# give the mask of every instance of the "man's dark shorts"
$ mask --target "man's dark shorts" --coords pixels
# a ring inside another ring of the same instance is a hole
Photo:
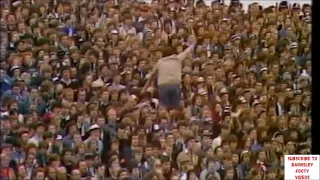
[[[167,108],[171,108],[174,109],[179,108],[180,105],[181,93],[180,85],[176,84],[177,85],[160,85],[159,88],[159,98],[160,104],[166,106]]]

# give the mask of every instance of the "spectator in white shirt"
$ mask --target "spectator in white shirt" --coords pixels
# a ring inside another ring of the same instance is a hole
[[[28,143],[32,143],[36,145],[38,148],[39,142],[43,140],[43,134],[45,130],[44,124],[40,122],[38,122],[35,126],[34,128],[35,132],[34,136],[33,137],[29,139]]]
[[[125,88],[125,86],[121,84],[120,83],[121,78],[120,74],[119,74],[115,75],[115,76],[112,83],[110,87],[112,89],[120,90]]]
[[[212,149],[214,149],[219,146],[221,145],[222,140],[226,138],[227,135],[229,135],[231,130],[229,125],[225,123],[223,123],[220,125],[221,131],[221,132],[219,136],[214,139],[213,138],[212,145]]]
[[[136,35],[136,30],[132,25],[132,18],[129,14],[125,14],[127,15],[124,15],[124,20],[122,24],[119,28],[119,32],[120,36],[125,37],[127,34]]]

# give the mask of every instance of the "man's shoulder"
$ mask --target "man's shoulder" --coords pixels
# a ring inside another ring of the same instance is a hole
[[[199,179],[200,177],[200,180],[205,180],[207,173],[208,175],[208,171],[209,170],[205,169],[201,171],[200,175]]]
[[[88,138],[83,141],[84,144],[88,144],[90,139]]]
[[[209,170],[205,169],[200,172],[200,176],[203,176],[207,174],[208,171]]]
[[[215,138],[214,137],[213,142],[216,142],[221,141],[221,137],[219,136]]]
[[[8,90],[4,92],[3,95],[4,96],[8,96],[12,95],[12,91],[10,90]]]
[[[37,141],[38,140],[34,137],[31,137],[28,141],[28,143],[36,143]]]
[[[177,157],[185,156],[189,154],[185,151],[183,149],[178,155]]]
[[[166,60],[171,59],[169,60],[175,59],[178,57],[176,56],[178,55],[175,54],[162,58]]]
[[[157,63],[160,63],[165,62],[169,60],[176,60],[177,59],[177,55],[174,54],[174,55],[169,56],[161,58],[162,59],[159,59]]]

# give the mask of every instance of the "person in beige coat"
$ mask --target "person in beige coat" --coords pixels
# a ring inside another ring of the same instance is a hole
[[[166,107],[171,109],[175,109],[179,108],[180,104],[181,95],[181,91],[180,87],[182,71],[182,61],[187,58],[190,53],[192,53],[196,45],[196,36],[190,46],[182,52],[178,54],[174,54],[172,47],[164,47],[162,50],[162,58],[158,60],[158,61],[155,65],[153,70],[144,88],[145,89],[150,85],[155,75],[157,74],[157,82],[159,94],[159,98],[160,104]]]

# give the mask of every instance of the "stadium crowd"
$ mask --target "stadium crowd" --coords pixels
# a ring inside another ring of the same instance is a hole
[[[213,0],[210,7],[201,0],[153,0],[149,3],[138,0],[1,0],[1,47],[0,51],[1,117],[1,180],[282,180],[284,176],[284,154],[309,154],[311,141],[311,5],[282,2],[266,8],[253,2],[245,13],[240,1],[234,0],[228,6],[218,0]]]

